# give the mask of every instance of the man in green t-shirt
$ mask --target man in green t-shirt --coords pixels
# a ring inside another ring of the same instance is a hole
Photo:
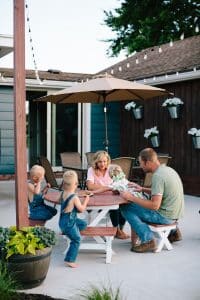
[[[144,172],[152,172],[152,184],[151,188],[142,187],[136,184],[136,191],[143,192],[149,194],[151,198],[149,199],[137,197],[127,192],[123,192],[122,196],[131,203],[125,204],[120,207],[122,214],[131,226],[132,230],[139,238],[141,242],[139,245],[133,243],[131,250],[135,252],[141,252],[154,251],[156,248],[156,243],[153,234],[148,225],[148,223],[164,224],[171,224],[183,216],[184,206],[184,199],[183,186],[179,176],[175,170],[163,164],[161,165],[158,159],[157,153],[151,148],[146,148],[140,152],[139,157],[140,165]],[[178,228],[169,234],[169,240],[172,242],[181,240],[181,234]]]

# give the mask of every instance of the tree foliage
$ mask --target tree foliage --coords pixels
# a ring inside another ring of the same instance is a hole
[[[117,56],[123,49],[129,55],[135,51],[139,51],[149,47],[163,44],[170,41],[179,39],[183,33],[185,38],[197,34],[198,32],[200,17],[200,4],[198,0],[194,1],[190,0],[118,0],[122,2],[120,7],[108,12],[104,11],[105,16],[104,23],[117,35],[113,38],[105,40],[111,44],[107,51],[110,56]]]

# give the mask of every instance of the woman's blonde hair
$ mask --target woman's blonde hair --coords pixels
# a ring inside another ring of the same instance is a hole
[[[105,157],[106,157],[107,161],[107,165],[108,167],[111,162],[111,159],[109,155],[106,151],[102,150],[101,150],[99,151],[98,151],[94,154],[92,164],[93,169],[98,169],[98,165],[97,165],[99,161]]]
[[[68,184],[66,185],[70,186],[74,183],[77,183],[78,185],[78,177],[76,172],[72,170],[70,170],[66,171],[63,175],[63,183]]]

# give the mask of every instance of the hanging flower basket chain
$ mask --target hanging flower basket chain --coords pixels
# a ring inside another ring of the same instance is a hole
[[[164,101],[162,105],[163,107],[167,107],[171,118],[174,119],[176,119],[180,117],[180,111],[181,105],[183,105],[184,104],[182,100],[179,98],[175,97],[173,98],[169,98]]]
[[[142,119],[143,115],[143,106],[140,104],[133,101],[131,102],[130,102],[125,105],[125,109],[129,111],[132,109],[134,117],[136,118],[134,119]]]

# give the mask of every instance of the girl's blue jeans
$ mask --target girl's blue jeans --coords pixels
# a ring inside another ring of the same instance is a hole
[[[130,203],[126,204],[120,205],[120,209],[122,214],[126,220],[127,220],[131,227],[136,233],[140,239],[142,243],[145,243],[153,239],[153,234],[149,227],[147,223],[166,224],[170,224],[174,222],[174,220],[169,219],[161,215],[158,211],[145,208],[142,207],[134,203]]]
[[[84,220],[77,218],[75,224],[71,227],[66,228],[64,232],[62,233],[65,234],[70,240],[70,245],[65,257],[64,261],[71,262],[75,262],[77,257],[80,245],[81,239],[80,231],[86,228],[87,224],[88,223]]]

